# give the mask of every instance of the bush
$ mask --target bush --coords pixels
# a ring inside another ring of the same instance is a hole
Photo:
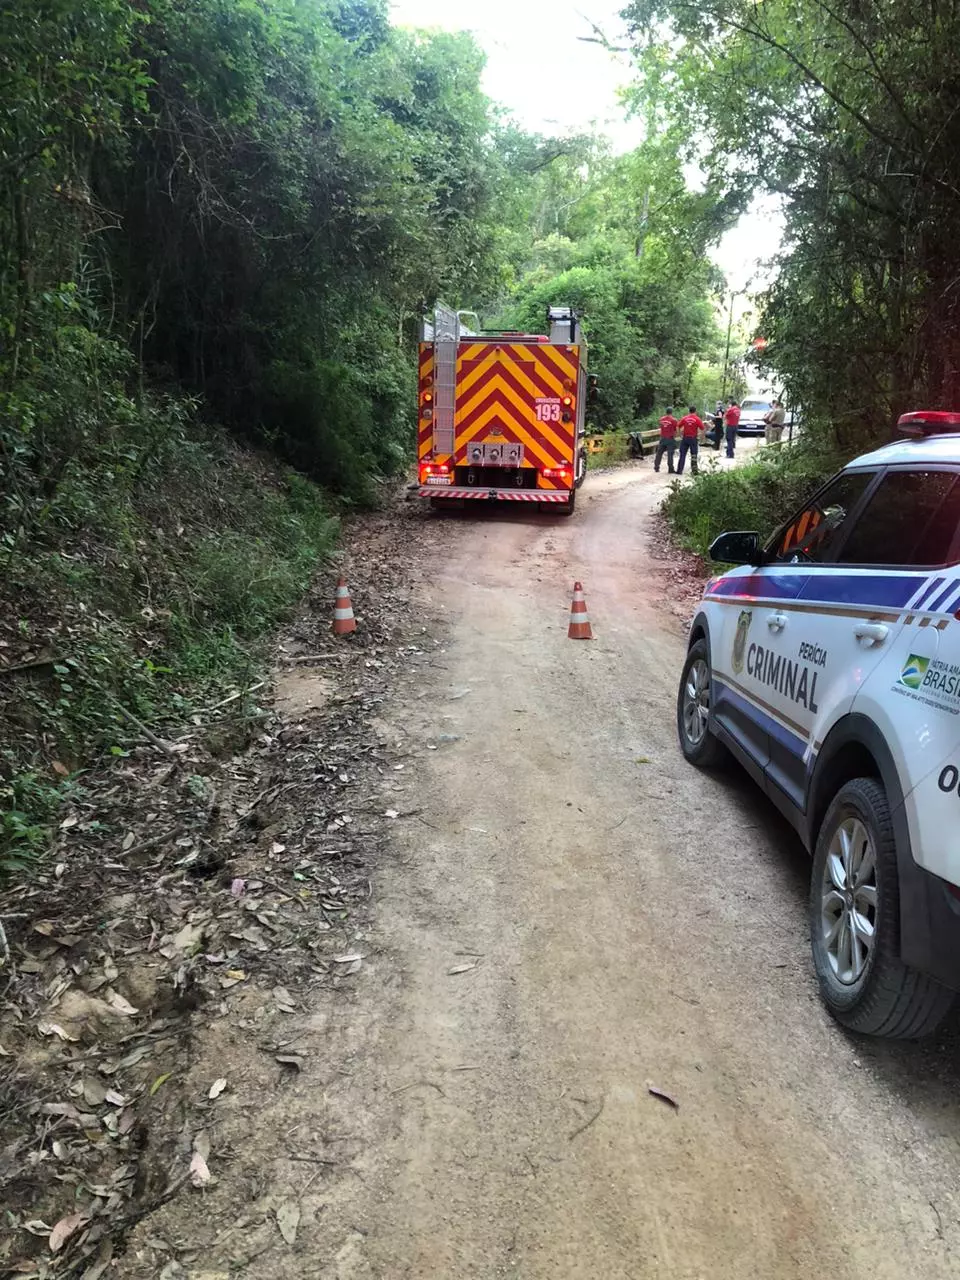
[[[2,667],[25,666],[0,683],[0,872],[21,870],[42,852],[61,795],[71,784],[63,775],[78,772],[104,756],[123,755],[136,737],[126,712],[157,728],[180,721],[224,682],[247,684],[262,659],[264,640],[304,591],[319,560],[332,546],[338,529],[320,490],[309,480],[237,446],[224,432],[198,424],[194,401],[129,391],[130,361],[120,347],[77,322],[72,296],[53,302],[44,335],[43,361],[27,364],[14,395],[0,396],[0,605]]]
[[[601,443],[600,448],[594,451],[588,451],[587,460],[588,471],[622,463],[629,459],[628,434],[626,430],[618,428],[595,436]]]
[[[715,464],[704,467],[696,477],[673,483],[661,509],[683,544],[703,556],[718,533],[734,529],[757,530],[765,539],[837,468],[830,458],[797,446],[779,451],[761,450],[755,459],[736,469],[723,470]]]

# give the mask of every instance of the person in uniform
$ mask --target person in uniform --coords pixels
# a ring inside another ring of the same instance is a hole
[[[737,429],[739,424],[741,413],[740,407],[735,399],[731,398],[727,409],[724,415],[726,442],[726,457],[734,458],[737,438]]]
[[[768,445],[780,445],[782,438],[785,420],[785,410],[780,400],[773,400],[773,406],[764,417],[765,431],[765,440]]]
[[[659,421],[660,434],[654,458],[654,471],[659,472],[663,455],[666,451],[668,463],[668,469],[671,474],[675,473],[674,462],[674,454],[678,424],[677,420],[673,415],[673,408],[668,406]]]
[[[691,472],[696,475],[698,471],[698,462],[699,442],[704,429],[704,423],[697,413],[695,406],[690,406],[688,412],[680,420],[678,425],[681,435],[678,460],[676,472],[682,475],[686,458],[689,452],[691,460]]]

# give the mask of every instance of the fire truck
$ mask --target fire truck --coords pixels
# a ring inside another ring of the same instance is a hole
[[[475,333],[461,323],[466,313],[437,307],[432,320],[423,322],[419,352],[418,494],[439,506],[468,499],[535,503],[549,512],[566,515],[573,513],[576,493],[585,476],[584,421],[587,400],[586,349],[577,314],[572,307],[556,306],[548,310],[549,337],[506,331]]]

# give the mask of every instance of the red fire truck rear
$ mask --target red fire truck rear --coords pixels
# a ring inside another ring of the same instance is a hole
[[[573,513],[576,491],[585,476],[584,419],[586,404],[586,348],[575,309],[559,305],[548,310],[549,337],[512,332],[472,332],[461,325],[461,314],[438,306],[432,322],[424,323],[419,352],[419,419],[418,442],[419,495],[439,504],[467,499],[536,503],[560,515]]]

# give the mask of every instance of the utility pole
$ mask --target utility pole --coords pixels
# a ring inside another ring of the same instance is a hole
[[[737,294],[731,292],[730,301],[725,352],[723,368],[722,381],[721,400],[726,400],[726,392],[732,329],[734,301]]]

